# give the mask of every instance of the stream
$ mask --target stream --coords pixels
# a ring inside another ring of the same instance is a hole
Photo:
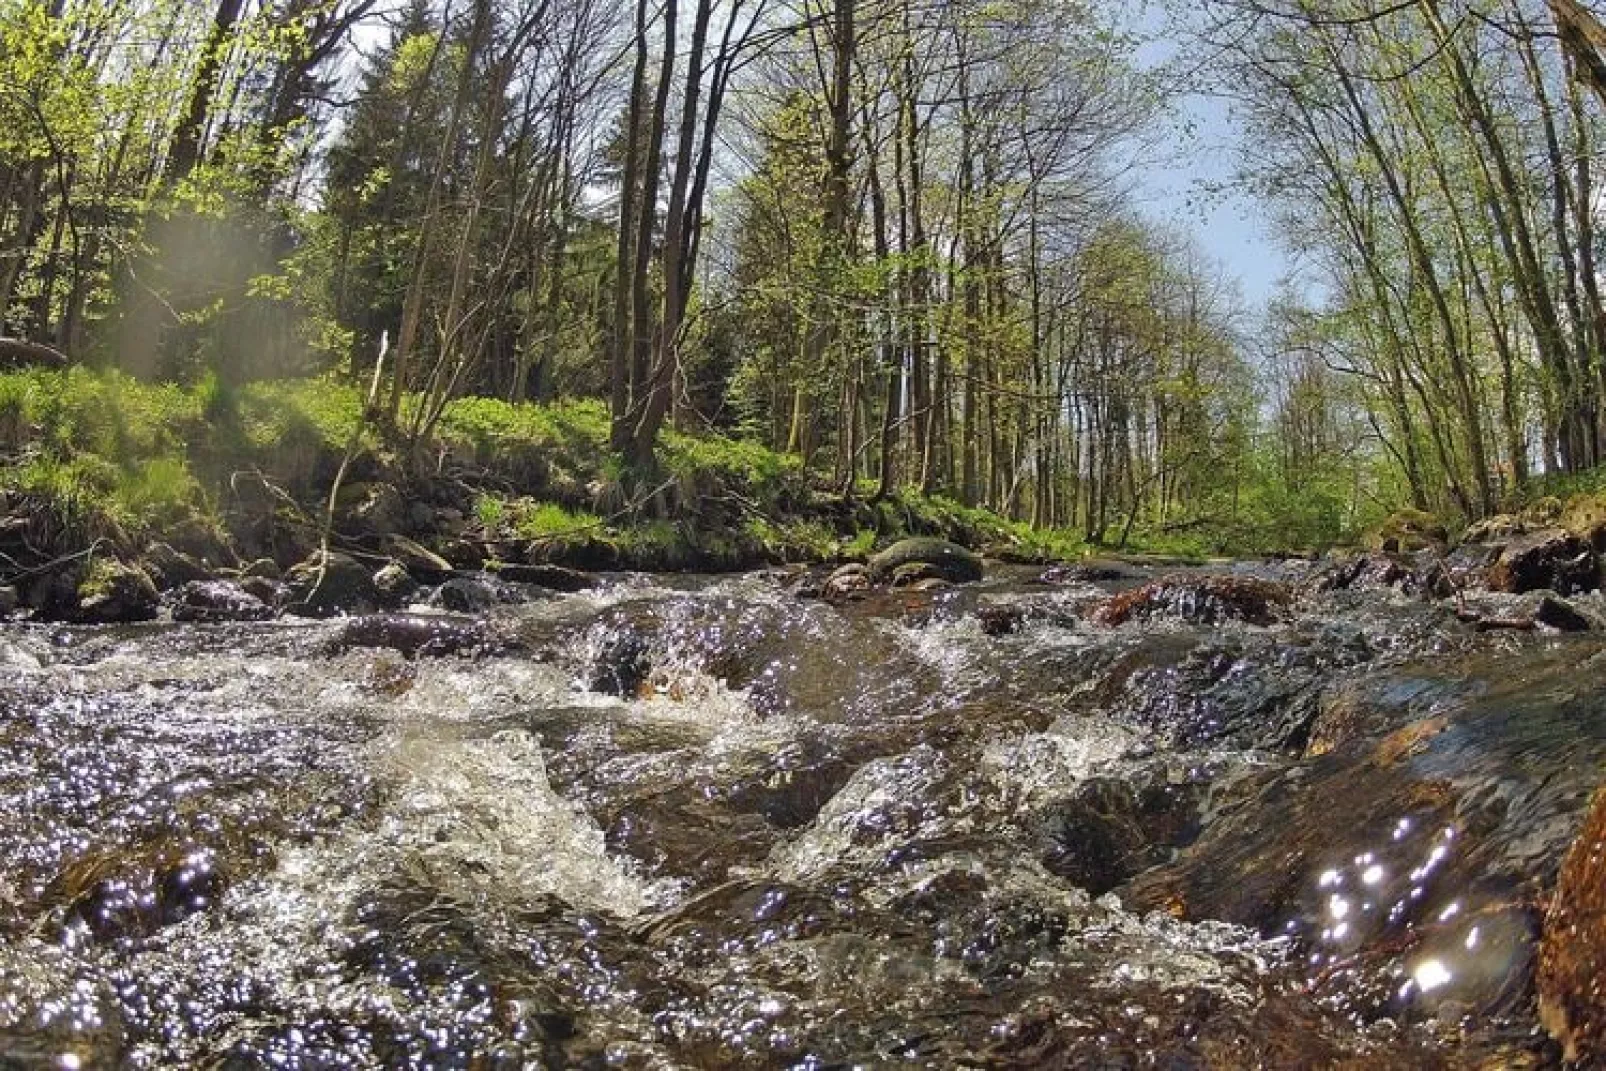
[[[1317,593],[1302,586],[1310,565],[1235,566],[1235,573],[1301,591],[1268,625],[1229,619],[1185,599],[1142,620],[1106,625],[1090,610],[1152,573],[1044,584],[1026,567],[996,567],[984,583],[931,594],[884,593],[839,605],[797,596],[793,576],[612,577],[597,591],[503,604],[483,617],[489,649],[418,655],[345,642],[342,622],[70,627],[13,624],[0,629],[0,1067],[627,1067],[1544,1067],[1560,1063],[1534,1016],[1532,969],[1544,898],[1606,765],[1606,633],[1478,632],[1441,605],[1386,591]]]

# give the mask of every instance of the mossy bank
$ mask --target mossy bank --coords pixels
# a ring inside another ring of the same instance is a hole
[[[148,590],[130,576],[116,590],[138,591],[137,609],[84,610],[105,604],[110,562],[123,563],[165,589],[227,577],[273,584],[319,552],[327,529],[329,548],[375,570],[394,563],[417,579],[440,580],[440,571],[491,571],[549,566],[586,570],[719,571],[782,563],[860,560],[907,534],[939,536],[987,553],[1024,558],[1070,557],[1082,549],[1071,538],[1043,533],[939,498],[900,493],[875,501],[867,488],[852,497],[820,487],[797,459],[726,437],[665,432],[651,480],[624,473],[607,448],[608,422],[604,405],[591,401],[514,405],[487,398],[466,398],[449,407],[428,440],[400,447],[365,421],[361,389],[334,377],[256,383],[231,389],[209,379],[190,389],[77,368],[0,374],[0,585],[12,587],[15,601],[55,617],[145,616]]]

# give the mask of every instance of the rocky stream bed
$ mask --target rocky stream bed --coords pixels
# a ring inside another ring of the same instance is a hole
[[[0,635],[0,1067],[161,1067],[1539,1067],[1601,1059],[1589,934],[1600,932],[1600,897],[1554,898],[1563,863],[1581,889],[1599,888],[1599,853],[1569,853],[1606,766],[1606,604],[1598,593],[1468,594],[1442,558],[1428,570],[1376,556],[1367,563],[1265,563],[1180,572],[1121,565],[1050,570],[995,566],[980,584],[776,571],[724,577],[603,576],[550,591],[559,576],[485,579],[403,616],[254,621],[176,584],[160,620],[135,625],[11,623]]]

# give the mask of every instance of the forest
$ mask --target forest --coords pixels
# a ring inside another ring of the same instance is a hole
[[[735,442],[783,455],[822,491],[852,502],[925,495],[1096,545],[1207,534],[1219,550],[1329,546],[1404,505],[1464,524],[1582,480],[1606,458],[1606,313],[1599,273],[1605,31],[1575,0],[1216,0],[1143,9],[1093,0],[0,0],[0,364],[60,364],[80,394],[115,409],[164,384],[192,393],[207,420],[265,384],[298,381],[314,394],[365,399],[359,421],[403,467],[426,470],[463,405],[580,406],[599,423],[596,510],[659,484],[665,435]],[[1297,267],[1269,307],[1256,310],[1187,229],[1146,215],[1136,176],[1207,148],[1176,140],[1181,103],[1190,93],[1218,97],[1244,129],[1231,183],[1273,227]],[[52,390],[34,372],[0,378],[0,437],[13,490],[99,437],[48,434]],[[151,447],[181,469],[193,460],[172,442]]]

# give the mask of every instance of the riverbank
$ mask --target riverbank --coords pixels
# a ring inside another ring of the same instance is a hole
[[[875,550],[907,536],[935,536],[1008,560],[1044,562],[1084,556],[1093,550],[1067,533],[1044,532],[944,499],[903,491],[876,501],[869,486],[850,497],[824,487],[795,458],[723,436],[664,433],[658,473],[648,486],[633,488],[610,457],[606,408],[595,400],[519,406],[484,398],[463,399],[448,407],[431,434],[403,452],[365,420],[361,388],[333,377],[256,383],[232,389],[211,379],[189,388],[75,368],[20,370],[0,376],[0,611],[29,607],[42,617],[97,620],[144,613],[154,590],[217,577],[273,583],[319,565],[324,544],[375,574],[392,565],[412,582],[430,582],[451,571],[541,570],[727,571],[782,564],[862,561]],[[1145,542],[1140,535],[1131,552],[1196,553],[1196,544]]]

